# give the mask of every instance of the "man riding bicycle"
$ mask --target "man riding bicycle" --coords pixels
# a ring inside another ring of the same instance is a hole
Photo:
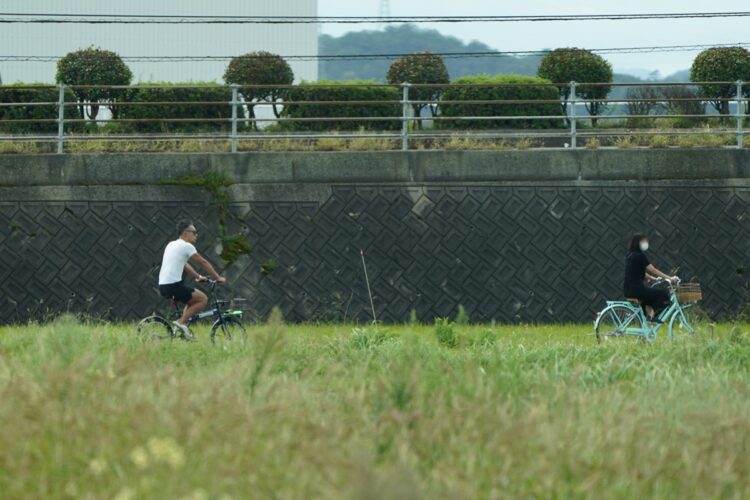
[[[183,284],[183,272],[197,281],[205,281],[207,278],[196,271],[188,261],[196,263],[219,283],[224,284],[227,280],[219,275],[208,261],[198,253],[194,245],[197,241],[198,233],[192,221],[188,220],[180,220],[177,225],[178,238],[167,244],[164,253],[158,283],[161,295],[182,303],[187,304],[181,317],[172,323],[183,333],[184,338],[189,339],[194,338],[187,325],[190,318],[203,310],[207,304],[208,298],[205,293]]]

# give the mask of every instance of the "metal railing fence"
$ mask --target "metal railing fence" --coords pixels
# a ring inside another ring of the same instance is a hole
[[[301,86],[179,85],[97,86],[33,85],[0,86],[0,141],[49,142],[56,144],[56,153],[65,153],[65,143],[77,141],[153,141],[193,139],[229,141],[231,153],[237,153],[239,141],[294,140],[375,138],[399,141],[401,150],[409,150],[416,141],[431,139],[462,138],[488,140],[551,138],[567,139],[566,147],[579,148],[579,139],[620,136],[731,134],[735,136],[734,147],[743,148],[750,95],[750,82],[722,82],[563,83],[557,84],[519,83],[461,84],[401,84],[311,85],[304,88],[325,89],[390,88],[398,98],[387,99],[313,100],[244,101],[243,90],[273,89],[285,93]],[[715,98],[705,97],[696,92],[689,97],[647,97],[587,98],[585,94],[598,87],[636,89],[640,87],[696,89],[707,86],[731,89],[733,94]],[[286,109],[309,107],[327,107],[332,110],[351,106],[388,108],[392,115],[380,116],[303,116],[259,117],[247,112],[249,107],[268,107],[273,105]],[[450,89],[494,89],[544,87],[564,91],[568,98],[544,99],[515,98],[505,99],[446,99],[442,97]],[[70,126],[85,124],[216,125],[220,131],[142,133],[125,129],[112,133],[87,130],[87,134],[67,131]],[[175,100],[131,101],[126,96],[128,91],[195,89],[227,90],[230,100]],[[221,108],[227,115],[220,117],[160,117],[120,118],[120,109],[159,106],[182,110],[200,107]],[[584,122],[628,121],[644,120],[656,124],[661,120],[704,120],[717,119],[718,128],[694,127],[668,129],[624,127],[620,129],[590,127],[582,131]],[[123,91],[122,100],[110,100],[92,104],[111,110],[113,117],[87,118],[82,113],[93,103],[69,100],[71,91]],[[734,105],[734,113],[717,114],[668,112],[637,114],[617,112],[632,103],[680,110],[680,104],[697,104],[705,110],[709,104],[724,104],[727,111]],[[56,91],[57,101],[4,102],[3,91]],[[23,118],[7,117],[7,110],[52,109],[56,109],[56,116]],[[52,129],[56,123],[56,133],[4,133],[13,126],[46,124]],[[375,124],[392,124],[383,130],[339,130],[339,125]],[[579,114],[581,106],[588,107],[594,105],[609,107],[610,113],[591,115]],[[332,124],[329,130],[296,130],[291,124]],[[471,106],[475,114],[444,114],[452,106]],[[534,106],[557,105],[560,113],[534,113]],[[503,114],[502,106],[527,106],[521,114]],[[434,99],[411,98],[421,90],[432,90],[438,96]],[[272,132],[257,130],[259,125],[282,124],[288,127]],[[414,115],[415,106],[432,108],[433,116]],[[478,125],[498,123],[504,124],[488,130],[474,130]],[[68,108],[80,110],[77,119],[65,115]],[[521,128],[535,123],[541,123],[540,128]],[[432,128],[420,126],[426,122],[432,124]]]

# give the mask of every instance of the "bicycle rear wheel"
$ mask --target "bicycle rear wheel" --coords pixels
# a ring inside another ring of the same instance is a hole
[[[595,332],[597,340],[600,344],[615,340],[626,341],[642,341],[647,339],[642,332],[646,331],[641,315],[629,307],[624,305],[613,305],[604,309],[597,320],[595,327]]]
[[[169,340],[174,338],[174,331],[172,326],[167,320],[160,316],[151,316],[146,318],[145,318],[138,323],[136,330],[137,336],[144,341],[148,341]]]
[[[223,345],[230,344],[245,345],[247,340],[247,332],[242,322],[236,318],[224,318],[223,322],[218,319],[213,325],[210,334],[211,341],[216,345]]]

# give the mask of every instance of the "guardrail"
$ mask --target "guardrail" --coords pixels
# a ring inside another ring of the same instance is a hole
[[[312,100],[246,101],[242,99],[243,91],[270,87],[266,86],[173,86],[151,85],[125,86],[0,86],[0,141],[48,142],[56,144],[57,153],[64,153],[66,143],[80,141],[152,141],[196,139],[228,142],[232,153],[237,153],[239,141],[264,141],[274,139],[305,141],[334,137],[342,139],[375,138],[397,141],[402,150],[408,150],[420,141],[444,139],[518,140],[522,139],[567,140],[564,147],[579,148],[579,139],[656,135],[671,136],[718,134],[734,136],[733,147],[744,147],[745,121],[749,118],[747,107],[750,83],[738,82],[641,83],[577,83],[547,84],[419,85],[406,83],[399,85],[364,84],[358,85],[314,85],[315,89],[364,87],[397,89],[399,99],[373,100]],[[70,93],[119,90],[124,92],[148,89],[222,89],[228,92],[230,100],[141,101],[113,100],[92,104],[111,109],[113,117],[86,119],[82,111],[93,103],[70,101]],[[442,97],[450,89],[543,87],[567,90],[568,99],[412,99],[420,90],[431,90]],[[581,89],[604,87],[697,89],[708,85],[734,89],[733,96],[713,99],[694,94],[687,97],[634,97],[594,99],[581,96]],[[258,117],[248,111],[249,107],[273,106],[283,109],[318,106],[393,106],[394,116]],[[110,124],[129,125],[145,123],[161,125],[196,124],[225,126],[227,130],[191,133],[132,133],[125,129],[104,134],[99,128],[87,133],[66,133],[66,127],[78,124]],[[229,116],[216,118],[120,118],[117,109],[142,106],[171,107],[183,110],[201,106],[223,108]],[[622,106],[683,109],[690,102],[705,110],[709,103],[723,105],[728,112],[733,104],[736,108],[732,114],[677,113],[622,112]],[[626,125],[642,119],[654,124],[663,119],[714,120],[716,127],[661,129],[655,126],[639,128]],[[5,102],[1,92],[13,90],[49,90],[56,90],[58,100],[41,102]],[[326,131],[298,132],[288,127],[274,132],[256,131],[259,125],[280,124],[311,124],[319,123],[337,124]],[[57,117],[37,118],[6,118],[4,110],[43,108],[49,110],[54,106]],[[11,125],[56,125],[56,133],[2,133]],[[355,125],[362,123],[389,123],[394,130],[370,131],[336,131],[341,124]],[[457,105],[471,106],[480,113],[447,116],[441,111]],[[579,113],[581,106],[598,105],[610,108],[610,113],[593,116]],[[584,123],[597,122],[624,121],[625,127],[615,129],[598,127],[580,128]],[[559,113],[533,114],[534,105],[560,105]],[[529,113],[503,114],[502,107],[511,105],[528,106]],[[471,130],[481,122],[488,124],[501,121],[505,126],[483,131]],[[415,106],[431,108],[432,116],[414,116]],[[74,118],[66,117],[67,108],[77,108],[82,117]],[[273,86],[278,91],[291,91],[299,86]],[[538,128],[524,128],[535,122],[548,125]],[[422,127],[424,123],[432,124],[432,128]],[[548,126],[555,121],[559,126]]]

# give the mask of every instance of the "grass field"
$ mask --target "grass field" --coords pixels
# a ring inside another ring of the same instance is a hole
[[[0,495],[4,498],[181,498],[204,499],[277,498],[744,498],[750,494],[750,328],[725,324],[690,338],[658,339],[654,344],[596,345],[589,326],[447,326],[437,336],[435,326],[381,327],[379,331],[348,326],[284,326],[278,319],[251,329],[248,344],[215,349],[200,331],[200,342],[140,343],[129,325],[83,324],[65,317],[48,324],[0,328]]]

